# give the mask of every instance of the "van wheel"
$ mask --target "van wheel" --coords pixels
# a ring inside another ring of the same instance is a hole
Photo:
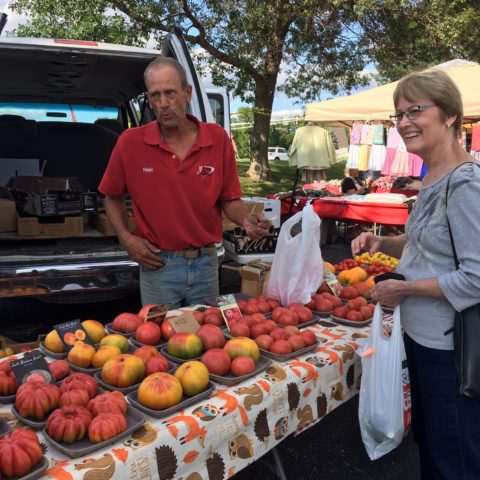
[[[279,157],[275,157],[274,160],[276,161],[280,161],[280,158]]]

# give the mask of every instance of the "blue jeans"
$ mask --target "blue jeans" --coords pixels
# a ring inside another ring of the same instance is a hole
[[[153,271],[140,265],[140,288],[142,305],[151,304],[170,304],[171,309],[189,305],[203,303],[208,296],[219,296],[218,273],[218,258],[214,250],[207,255],[201,255],[191,260],[166,252],[162,252],[157,255],[165,264],[159,269]]]
[[[456,374],[453,351],[432,349],[419,345],[405,333],[404,338],[410,377],[412,401],[412,427],[415,440],[419,447],[422,480],[469,480],[480,479],[480,400],[468,398],[460,395]]]

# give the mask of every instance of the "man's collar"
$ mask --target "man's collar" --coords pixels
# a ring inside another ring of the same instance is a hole
[[[188,119],[192,121],[197,125],[198,130],[198,134],[197,141],[194,143],[199,147],[204,147],[212,145],[213,141],[210,132],[206,127],[204,123],[199,121],[197,118],[190,114],[186,114]],[[158,122],[155,120],[147,124],[144,139],[145,143],[152,145],[160,145],[164,144],[161,137],[161,131]]]

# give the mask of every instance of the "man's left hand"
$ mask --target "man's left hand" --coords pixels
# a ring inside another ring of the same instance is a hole
[[[268,234],[270,228],[272,224],[262,213],[258,213],[250,216],[244,223],[243,227],[245,230],[248,237],[252,239],[257,240],[261,239]]]

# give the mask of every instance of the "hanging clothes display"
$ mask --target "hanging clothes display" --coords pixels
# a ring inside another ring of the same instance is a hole
[[[470,153],[475,152],[480,152],[480,124],[479,124],[472,126],[471,143],[471,149]]]
[[[373,127],[373,140],[370,154],[368,162],[368,170],[375,171],[380,171],[382,168],[386,157],[385,134],[385,129],[383,124],[375,124]]]
[[[351,129],[350,136],[350,140],[349,153],[347,161],[346,168],[354,169],[358,169],[360,150],[360,142],[362,131],[362,124],[358,122],[354,122]]]
[[[363,124],[362,127],[360,143],[360,150],[359,155],[358,170],[362,172],[367,171],[369,168],[368,164],[371,148],[373,142],[374,130],[374,126],[369,124]]]
[[[326,176],[324,171],[334,165],[337,161],[334,143],[328,131],[320,126],[312,125],[307,125],[297,129],[289,152],[289,164],[296,167],[301,170],[302,180],[309,182],[325,179]]]
[[[388,132],[385,161],[381,171],[382,175],[389,176],[410,176],[419,177],[421,174],[423,164],[423,160],[418,155],[407,152],[406,145],[395,127],[391,127]]]

